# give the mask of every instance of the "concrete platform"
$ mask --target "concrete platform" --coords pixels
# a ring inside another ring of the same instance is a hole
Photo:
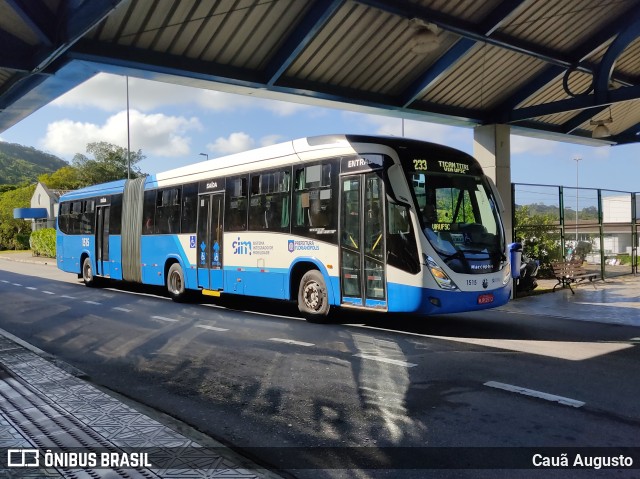
[[[517,299],[498,309],[502,311],[531,315],[540,315],[548,317],[558,317],[583,321],[601,322],[640,326],[640,275],[625,275],[603,281],[585,282],[573,287],[576,294],[572,294],[569,288],[557,288],[556,291]],[[555,281],[550,281],[551,288]]]
[[[83,479],[114,478],[137,479],[200,477],[223,477],[233,479],[275,478],[280,477],[261,468],[208,438],[196,440],[166,425],[170,418],[159,421],[133,407],[129,402],[100,390],[81,378],[81,373],[68,366],[62,367],[53,363],[52,358],[0,329],[0,477],[57,478]]]
[[[6,477],[91,479],[106,478],[150,478],[221,477],[233,479],[276,478],[280,476],[262,468],[208,437],[171,418],[99,389],[83,378],[83,373],[0,329],[0,478]],[[35,256],[27,252],[0,252],[0,260],[45,265],[56,268],[56,259]],[[80,468],[69,464],[75,460],[97,465]],[[13,464],[39,464],[38,467],[10,467],[9,461]],[[57,461],[54,466],[47,466],[47,459]],[[53,454],[46,458],[47,450]]]

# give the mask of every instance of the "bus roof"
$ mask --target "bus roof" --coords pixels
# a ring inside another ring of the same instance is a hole
[[[147,187],[162,186],[183,182],[199,181],[217,175],[235,174],[238,169],[256,163],[256,170],[276,166],[279,161],[305,161],[313,157],[315,153],[325,150],[331,150],[331,155],[347,155],[356,153],[352,144],[361,143],[381,143],[394,148],[403,147],[427,147],[436,151],[443,156],[451,156],[477,163],[473,157],[459,150],[443,145],[420,140],[394,137],[367,135],[335,134],[300,138],[281,143],[195,163],[148,176],[146,181]],[[112,182],[94,185],[67,193],[60,200],[70,200],[92,196],[122,193],[126,179]],[[273,165],[268,165],[270,159]]]
[[[118,180],[111,182],[93,185],[76,190],[71,191],[66,193],[60,197],[60,201],[66,201],[94,196],[110,194],[122,193],[126,182],[126,180]]]

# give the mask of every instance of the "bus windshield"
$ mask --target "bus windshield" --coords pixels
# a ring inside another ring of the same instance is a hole
[[[408,175],[409,184],[414,193],[421,226],[428,240],[442,260],[454,271],[462,273],[484,273],[498,271],[504,258],[504,249],[503,234],[495,200],[481,175],[417,171],[410,171]]]

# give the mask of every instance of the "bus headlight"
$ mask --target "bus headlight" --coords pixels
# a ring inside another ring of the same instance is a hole
[[[505,285],[510,281],[511,277],[511,266],[509,262],[507,262],[504,269],[503,285]]]
[[[437,283],[442,289],[451,290],[456,290],[459,288],[457,286],[446,273],[430,256],[426,256],[426,263],[432,275]]]

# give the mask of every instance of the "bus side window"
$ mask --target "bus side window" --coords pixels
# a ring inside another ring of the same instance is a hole
[[[61,232],[66,234],[70,233],[68,224],[69,220],[70,212],[70,202],[64,202],[60,204],[58,218],[58,228]]]
[[[70,206],[69,225],[69,230],[70,234],[81,234],[81,223],[82,205],[82,201],[73,201]]]
[[[293,218],[292,223],[298,234],[306,235],[313,234],[321,235],[322,239],[326,241],[336,241],[335,231],[337,227],[337,191],[338,185],[337,176],[337,161],[330,160],[322,164],[301,167],[294,170]]]
[[[238,177],[227,180],[227,185],[225,203],[226,203],[225,222],[225,231],[245,231],[247,228],[247,176],[243,177]]]
[[[110,234],[117,235],[121,235],[122,209],[122,194],[111,195],[111,203],[109,219],[109,230]]]
[[[150,190],[144,192],[143,215],[142,234],[146,235],[155,233],[155,218],[156,200],[156,196],[157,190]]]
[[[290,171],[272,171],[263,173],[251,175],[250,205],[249,218],[249,230],[264,230],[280,232],[289,230],[289,211]]]
[[[198,183],[191,183],[183,186],[182,212],[181,217],[182,218],[181,229],[181,233],[195,233],[196,231],[197,212],[198,190]]]
[[[155,223],[156,227],[155,232],[159,234],[174,234],[179,233],[180,221],[180,187],[172,187],[158,191],[156,208]]]
[[[90,199],[82,201],[82,213],[81,218],[80,233],[85,234],[93,234],[94,230],[94,224],[95,200]]]

